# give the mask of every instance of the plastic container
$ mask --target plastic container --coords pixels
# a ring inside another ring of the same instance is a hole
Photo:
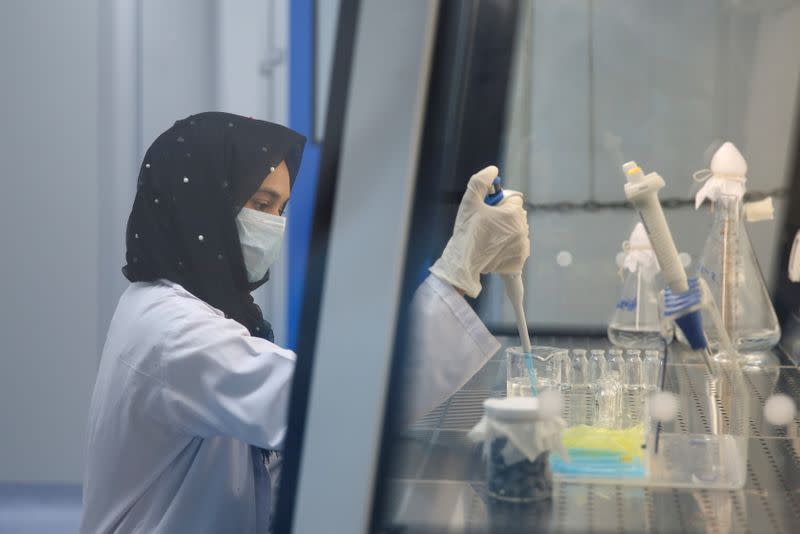
[[[561,388],[561,374],[555,371],[561,368],[561,363],[568,358],[568,350],[552,347],[534,346],[529,354],[524,353],[520,347],[511,347],[506,350],[507,372],[506,397],[524,397],[535,396],[543,391]]]
[[[657,351],[646,351],[640,365],[640,354],[627,354],[623,376],[630,376],[632,370],[641,369],[642,387],[631,388],[613,372],[604,373],[587,388],[573,388],[567,398],[563,415],[569,426],[563,433],[563,444],[569,454],[570,460],[554,455],[550,462],[555,479],[570,482],[657,487],[681,487],[703,489],[741,489],[747,478],[747,463],[749,408],[741,361],[722,354],[709,367],[698,363],[696,354],[674,343],[669,349],[667,365],[663,365],[663,355]],[[650,420],[650,407],[663,379],[664,391],[669,393],[677,406],[677,412],[660,421]],[[592,351],[588,366],[599,361],[606,351]]]

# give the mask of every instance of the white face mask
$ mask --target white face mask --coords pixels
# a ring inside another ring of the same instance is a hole
[[[236,222],[244,260],[249,282],[253,283],[262,279],[267,271],[277,258],[280,250],[286,222],[285,217],[278,216],[243,207],[237,216]]]

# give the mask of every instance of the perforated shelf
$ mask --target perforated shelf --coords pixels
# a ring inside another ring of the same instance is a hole
[[[450,531],[481,532],[488,530],[503,532],[543,530],[557,532],[697,532],[714,533],[737,532],[766,532],[791,533],[800,532],[800,419],[796,418],[788,427],[774,427],[763,419],[763,404],[770,395],[781,392],[800,400],[800,373],[794,366],[777,366],[764,371],[748,370],[745,374],[746,390],[732,401],[750,404],[749,426],[745,431],[749,438],[748,475],[745,489],[737,491],[698,490],[662,488],[636,488],[604,485],[556,483],[552,503],[518,517],[520,509],[494,504],[486,498],[480,449],[467,439],[466,434],[482,416],[482,401],[492,395],[500,395],[505,386],[505,367],[503,351],[499,351],[462,389],[400,436],[396,442],[389,495],[391,524],[404,527],[404,532]],[[667,363],[666,388],[688,393],[680,406],[673,430],[680,432],[708,424],[704,410],[702,379],[703,367],[700,363]],[[533,343],[575,348],[608,348],[607,341],[588,338],[535,339]],[[723,411],[723,424],[729,424]]]

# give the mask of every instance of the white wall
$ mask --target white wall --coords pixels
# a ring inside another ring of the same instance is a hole
[[[759,192],[787,185],[800,71],[800,4],[782,1],[608,0],[601,2],[570,0],[559,2],[527,0],[525,4],[522,41],[505,160],[504,177],[511,185],[524,191],[529,201],[539,204],[596,201],[624,201],[620,164],[634,158],[646,171],[657,170],[668,182],[661,197],[688,198],[692,187],[691,172],[708,166],[711,153],[724,139],[736,142],[749,162],[748,187]],[[604,326],[621,288],[614,259],[637,219],[631,210],[540,212],[530,215],[533,249],[527,268],[526,296],[529,322],[547,326]],[[687,208],[667,213],[679,249],[696,258],[687,271],[694,273],[711,222],[709,211]],[[759,222],[749,228],[754,247],[767,279],[773,279],[778,226],[785,216],[785,202],[777,201],[775,222]],[[500,285],[493,281],[488,316],[508,322],[512,318]],[[562,249],[571,252],[574,263],[564,268],[555,259]]]
[[[267,77],[262,64],[275,48],[285,48],[288,37],[288,0],[84,0],[66,3],[46,0],[14,0],[0,3],[0,159],[4,192],[0,194],[1,300],[5,308],[0,325],[0,481],[80,481],[83,469],[84,432],[88,406],[107,325],[126,282],[120,270],[124,262],[124,232],[142,156],[153,139],[177,119],[196,112],[220,109],[285,123],[287,67],[279,61]],[[272,287],[257,296],[278,333],[284,332],[281,267],[274,270]]]
[[[0,241],[3,250],[0,265],[0,301],[3,307],[0,336],[0,480],[79,480],[83,458],[85,418],[97,363],[98,313],[98,159],[97,102],[98,0],[75,2],[19,0],[0,5],[0,159],[3,191],[0,195]]]

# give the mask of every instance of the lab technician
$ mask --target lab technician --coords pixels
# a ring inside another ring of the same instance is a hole
[[[250,293],[269,279],[268,269],[278,256],[286,222],[282,215],[300,165],[305,138],[283,126],[230,114],[214,112],[195,115],[177,122],[155,140],[146,153],[139,173],[137,192],[127,227],[125,276],[131,283],[121,297],[109,327],[90,407],[87,461],[83,490],[82,533],[267,533],[273,493],[271,483],[286,431],[286,414],[296,354],[273,343],[273,332]],[[498,170],[491,166],[472,177],[459,209],[453,237],[414,297],[413,360],[407,364],[412,416],[422,415],[463,385],[500,347],[461,295],[476,296],[480,291],[480,272],[519,271],[529,253],[528,226],[520,200],[492,207],[481,202]]]

